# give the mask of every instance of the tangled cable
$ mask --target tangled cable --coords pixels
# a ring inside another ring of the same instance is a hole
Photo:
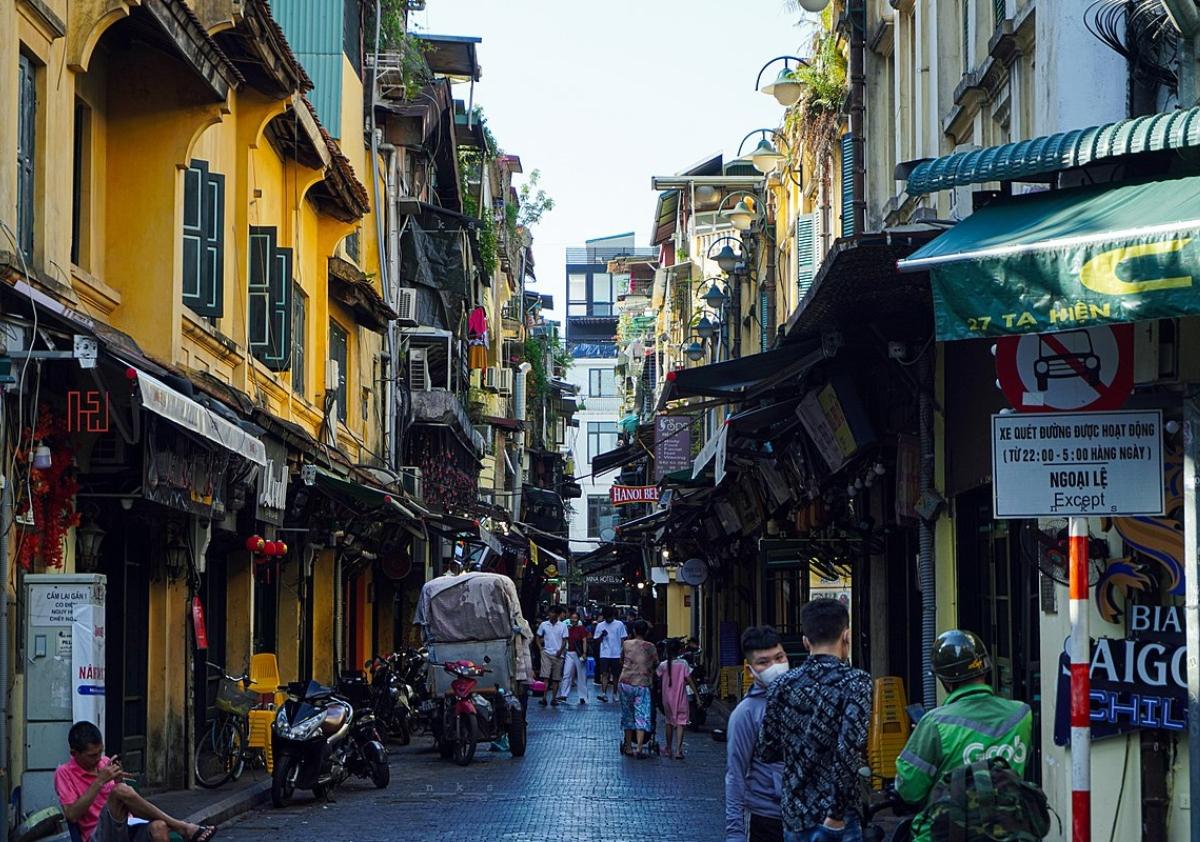
[[[1177,92],[1178,76],[1172,67],[1178,56],[1179,33],[1174,29],[1160,0],[1094,0],[1085,12],[1084,23],[1090,33],[1123,57],[1130,63],[1135,79],[1141,82],[1162,86],[1173,92]]]

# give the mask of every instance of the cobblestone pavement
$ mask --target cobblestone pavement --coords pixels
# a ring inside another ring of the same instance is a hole
[[[488,750],[484,743],[470,767],[461,768],[432,752],[430,738],[421,736],[406,748],[392,747],[392,778],[389,788],[376,792],[367,781],[351,779],[329,804],[304,800],[304,793],[287,809],[262,808],[221,827],[220,842],[282,842],[286,840],[333,842],[373,842],[387,840],[495,840],[499,842],[542,842],[547,839],[577,842],[700,842],[723,839],[723,785],[725,744],[713,741],[709,732],[687,734],[684,761],[658,757],[641,761],[619,755],[619,704],[595,702],[544,709],[530,701],[529,747],[524,759]]]

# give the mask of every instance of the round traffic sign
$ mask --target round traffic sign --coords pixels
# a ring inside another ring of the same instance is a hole
[[[1123,406],[1133,390],[1133,324],[1117,324],[1049,333],[1002,337],[996,342],[995,351],[998,385],[1013,408],[1021,412],[1079,411],[1115,410]]]
[[[709,572],[708,567],[705,561],[699,558],[690,558],[681,567],[678,574],[678,579],[687,584],[695,586],[701,585],[707,580]]]

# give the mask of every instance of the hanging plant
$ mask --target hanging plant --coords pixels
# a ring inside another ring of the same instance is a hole
[[[18,499],[17,510],[32,516],[32,526],[21,526],[18,543],[18,563],[26,572],[38,569],[55,570],[63,568],[66,531],[80,524],[80,515],[75,508],[75,497],[79,489],[70,435],[63,418],[54,414],[46,403],[39,407],[36,429],[25,428],[22,441],[33,443],[32,447],[19,449],[16,457],[22,471],[28,478],[26,499]],[[31,452],[38,442],[48,446],[51,454],[50,468],[41,469],[32,467]],[[25,489],[18,487],[18,495]]]
[[[809,153],[817,163],[823,182],[828,183],[829,167],[825,165],[832,153],[840,136],[844,106],[847,94],[847,59],[828,13],[822,14],[822,26],[814,36],[810,61],[807,66],[799,67],[792,75],[803,84],[803,92],[799,101],[787,111],[784,122],[785,147],[797,154]],[[798,166],[801,161],[788,161],[791,165]]]

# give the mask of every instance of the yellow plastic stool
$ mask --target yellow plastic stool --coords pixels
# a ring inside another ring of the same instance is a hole
[[[896,775],[896,760],[908,740],[909,730],[906,695],[902,679],[898,677],[883,677],[875,680],[874,685],[872,717],[868,737],[868,762],[876,778],[894,779]]]
[[[264,756],[267,773],[273,772],[273,760],[271,734],[271,725],[276,713],[270,710],[251,710],[248,714],[248,747],[254,749],[261,749]]]
[[[251,656],[249,671],[250,681],[249,692],[265,697],[269,696],[277,708],[285,701],[285,695],[279,689],[282,682],[280,678],[277,658],[274,653],[259,653]]]

